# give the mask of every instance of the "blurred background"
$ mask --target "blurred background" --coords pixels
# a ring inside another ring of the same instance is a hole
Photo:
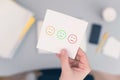
[[[86,54],[90,63],[90,65],[92,69],[91,73],[84,79],[87,80],[120,80],[120,35],[119,37],[120,31],[120,18],[119,13],[120,15],[120,8],[119,10],[120,5],[120,1],[118,0],[70,0],[39,0],[0,0],[0,80],[58,80],[61,72],[60,65],[60,63],[58,59],[55,54],[45,54],[43,53],[47,53],[36,48],[40,31],[42,24],[45,15],[46,9],[49,9],[57,11],[77,18],[86,20],[89,23],[86,35],[80,45]]]

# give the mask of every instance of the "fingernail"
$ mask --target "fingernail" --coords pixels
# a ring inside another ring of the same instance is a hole
[[[66,54],[66,50],[64,49],[62,49],[61,52],[62,55],[65,55]]]
[[[65,50],[63,48],[62,53],[65,53]]]
[[[62,57],[64,54],[65,56],[65,51],[63,49],[61,52]]]

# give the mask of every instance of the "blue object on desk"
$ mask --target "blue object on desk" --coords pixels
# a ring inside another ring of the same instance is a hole
[[[93,24],[91,30],[89,42],[94,44],[98,44],[101,31],[102,27],[102,26],[97,24]]]
[[[38,78],[38,80],[59,80],[60,75],[61,71],[61,69],[47,69],[45,70],[40,70],[40,73],[41,71],[43,75]],[[93,76],[92,75],[88,75],[84,80],[94,80]]]

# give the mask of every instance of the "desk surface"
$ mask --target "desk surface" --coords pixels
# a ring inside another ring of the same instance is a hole
[[[87,33],[88,39],[89,37],[90,27],[92,23],[97,23],[102,25],[103,26],[103,30],[101,35],[105,32],[110,32],[110,35],[113,36],[117,37],[120,41],[120,35],[119,37],[120,31],[120,16],[117,17],[116,21],[109,23],[104,22],[101,17],[101,12],[104,7],[108,7],[109,6],[114,7],[117,11],[119,15],[120,13],[120,1],[118,0],[78,0],[16,0],[18,3],[29,9],[35,13],[35,16],[37,20],[42,20],[44,17],[45,12],[47,8],[59,11],[70,15],[75,17],[84,19],[89,21],[89,27]],[[14,58],[10,60],[0,59],[0,76],[3,76],[12,74],[17,73],[17,70],[24,70],[24,68],[26,72],[26,68],[28,70],[43,68],[40,66],[45,66],[48,62],[49,60],[49,63],[53,63],[57,65],[55,66],[58,67],[60,66],[59,61],[55,56],[56,55],[42,55],[44,54],[39,55],[37,52],[36,46],[37,42],[37,36],[36,23],[35,23],[26,36],[23,41],[16,53],[16,54]],[[92,69],[100,71],[107,72],[114,74],[120,74],[120,59],[116,60],[103,55],[104,54],[100,54],[96,55],[95,53],[96,45],[90,44],[88,42],[87,51],[87,55],[91,65]],[[29,68],[29,66],[34,66],[34,68]],[[48,68],[50,66],[47,66],[44,68]]]

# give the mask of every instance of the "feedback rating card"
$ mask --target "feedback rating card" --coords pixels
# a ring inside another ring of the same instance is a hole
[[[43,26],[42,26],[40,34],[38,43],[37,48],[41,50],[47,51],[51,53],[60,53],[60,50],[64,48],[67,49],[69,56],[70,57],[74,59],[77,53],[77,51],[80,46],[80,44],[83,38],[87,28],[88,22],[66,15],[55,11],[49,10],[47,10],[43,24]]]

